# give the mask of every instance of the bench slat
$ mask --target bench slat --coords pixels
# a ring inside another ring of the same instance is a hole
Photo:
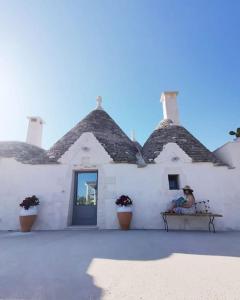
[[[211,217],[209,216],[216,217],[223,217],[223,215],[219,214],[207,213],[203,213],[187,214],[179,214],[175,213],[161,212],[161,215],[174,216],[185,216],[200,217]]]

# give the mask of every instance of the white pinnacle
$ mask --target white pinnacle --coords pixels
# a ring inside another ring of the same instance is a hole
[[[102,97],[101,96],[97,96],[96,101],[97,101],[97,105],[96,109],[103,110],[102,105],[101,107],[102,101]]]

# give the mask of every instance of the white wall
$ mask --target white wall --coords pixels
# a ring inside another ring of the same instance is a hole
[[[0,230],[19,229],[18,216],[19,209],[18,204],[26,197],[34,194],[40,198],[39,215],[34,229],[63,229],[71,224],[71,213],[73,194],[73,176],[74,170],[98,170],[99,177],[98,188],[98,227],[104,229],[118,228],[115,203],[116,198],[123,194],[128,194],[134,201],[132,228],[163,228],[160,212],[166,209],[169,202],[180,195],[182,191],[170,191],[168,184],[168,174],[179,174],[181,187],[188,183],[194,189],[197,200],[209,200],[213,211],[225,215],[222,219],[216,220],[217,229],[240,229],[240,220],[239,216],[240,206],[240,187],[239,182],[240,174],[239,169],[230,169],[226,167],[216,167],[209,163],[192,163],[190,158],[175,144],[169,143],[156,159],[156,163],[143,168],[138,168],[133,164],[115,164],[110,157],[92,134],[84,134],[65,154],[61,159],[61,165],[27,165],[17,162],[13,159],[0,158]],[[207,229],[207,219],[193,220],[189,223],[190,218],[184,218],[180,220],[169,219],[171,228],[202,229]],[[178,160],[171,159],[178,156]]]
[[[21,164],[13,159],[0,159],[0,229],[15,229],[19,228],[18,221],[19,203],[26,197],[34,194],[40,198],[41,204],[39,207],[39,219],[36,225],[37,228],[42,229],[48,228],[51,229],[63,227],[67,215],[68,203],[66,192],[70,181],[67,181],[64,175],[64,166],[58,165],[51,166],[39,165],[37,166]]]
[[[240,209],[240,190],[237,179],[240,174],[225,167],[215,167],[210,163],[190,163],[179,160],[178,162],[165,161],[150,165],[143,169],[138,169],[133,165],[130,166],[125,164],[119,165],[106,166],[106,172],[109,177],[115,178],[116,184],[109,184],[105,183],[103,193],[101,196],[104,202],[106,216],[104,228],[117,228],[115,213],[114,199],[122,194],[128,194],[134,201],[134,210],[132,227],[135,228],[155,229],[163,227],[162,221],[160,217],[160,212],[165,210],[171,200],[175,199],[181,195],[181,191],[170,191],[168,185],[168,174],[180,174],[181,187],[188,183],[194,189],[194,193],[197,201],[210,200],[210,205],[213,212],[223,214],[224,218],[216,220],[217,228],[222,230],[227,229],[240,229],[240,220],[237,213]],[[207,229],[207,219],[190,219],[189,217],[178,219],[173,217],[169,220],[171,228],[182,229]]]
[[[215,150],[214,153],[219,159],[233,168],[240,168],[240,138],[238,138],[238,139],[232,142],[229,142],[225,144],[221,147]]]

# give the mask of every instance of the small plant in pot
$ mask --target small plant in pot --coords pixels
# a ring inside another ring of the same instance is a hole
[[[20,220],[21,230],[23,232],[30,232],[33,225],[37,217],[37,207],[39,204],[40,203],[38,198],[34,195],[30,197],[26,197],[19,205],[21,207],[19,219]]]
[[[237,128],[236,132],[234,131],[230,131],[229,134],[235,136],[236,138],[236,140],[240,140],[240,128]]]
[[[132,217],[132,208],[133,202],[130,198],[129,196],[123,195],[117,199],[115,203],[117,206],[117,213],[120,226],[122,230],[128,230],[130,227],[130,225]]]

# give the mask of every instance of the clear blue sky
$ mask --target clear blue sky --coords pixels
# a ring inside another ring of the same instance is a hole
[[[26,115],[39,115],[47,122],[44,128],[43,147],[48,148],[96,106],[95,97],[100,94],[103,98],[103,106],[128,135],[135,128],[138,141],[142,143],[146,140],[162,117],[162,108],[159,101],[160,93],[165,90],[178,90],[181,123],[212,150],[229,140],[228,131],[240,126],[240,1],[229,1],[145,0],[86,1],[20,0],[0,0],[0,140],[25,140],[27,125]]]

